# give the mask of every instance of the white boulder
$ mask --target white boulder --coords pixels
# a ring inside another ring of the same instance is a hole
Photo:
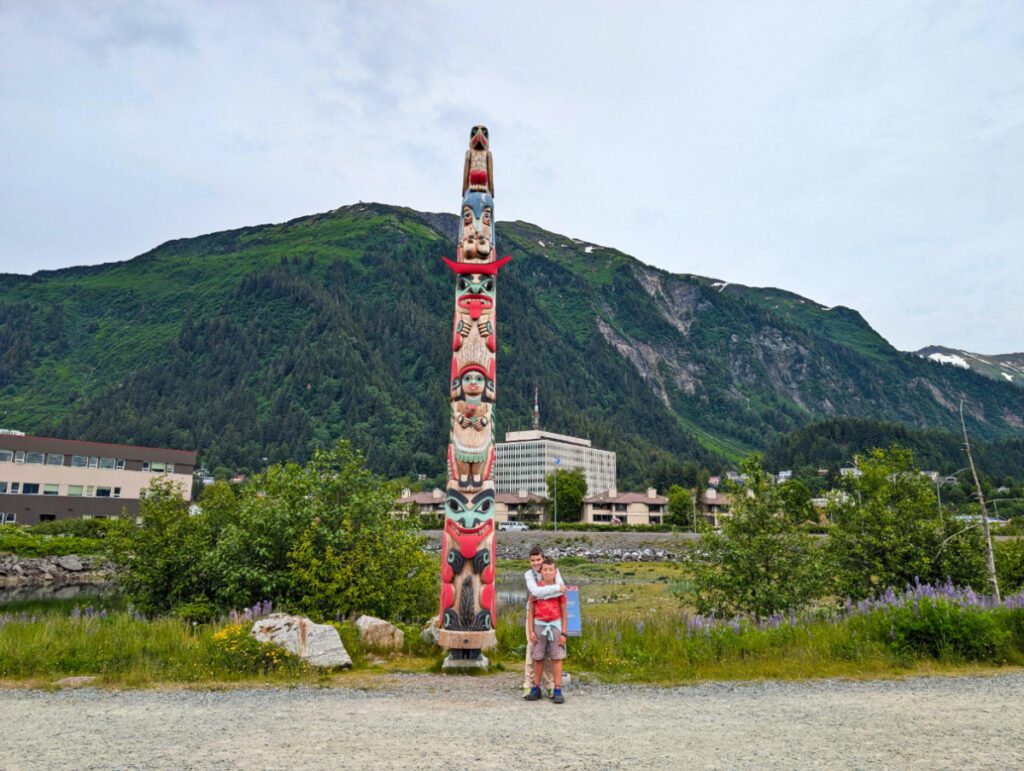
[[[333,626],[315,623],[307,618],[278,613],[256,621],[249,634],[258,641],[271,643],[284,648],[316,667],[324,668],[343,667],[348,668],[352,666],[352,660],[343,645],[337,629]]]
[[[356,626],[359,632],[360,640],[369,647],[387,650],[400,650],[404,644],[404,633],[399,629],[385,620],[364,615],[357,619]]]

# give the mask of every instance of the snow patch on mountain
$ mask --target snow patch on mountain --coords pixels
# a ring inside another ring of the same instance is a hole
[[[948,355],[936,352],[928,355],[927,358],[932,361],[943,364],[948,364],[965,369],[970,369],[969,363],[962,357],[956,354]]]

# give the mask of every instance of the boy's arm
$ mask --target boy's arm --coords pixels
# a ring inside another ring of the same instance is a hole
[[[564,644],[566,639],[567,621],[567,599],[564,594],[560,599],[561,629],[561,644]]]
[[[560,584],[561,582],[557,581],[556,585],[544,586],[539,586],[532,570],[527,570],[525,577],[528,592],[533,597],[539,599],[548,599],[559,595],[562,591]]]
[[[528,609],[527,628],[532,632],[534,624],[535,610],[535,601],[532,597],[529,602]]]

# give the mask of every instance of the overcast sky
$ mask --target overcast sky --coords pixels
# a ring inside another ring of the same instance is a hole
[[[458,213],[463,155],[470,125],[489,125],[495,161],[497,218],[526,220],[556,232],[619,249],[667,270],[795,291],[822,303],[854,307],[895,346],[909,350],[933,343],[987,353],[1024,351],[1024,3],[893,2],[495,3],[326,3],[0,2],[0,272],[22,272],[132,258],[166,240],[296,217],[363,200]]]

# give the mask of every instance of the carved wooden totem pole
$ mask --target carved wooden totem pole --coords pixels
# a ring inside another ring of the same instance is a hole
[[[444,260],[456,278],[450,383],[451,424],[441,573],[440,626],[439,644],[450,651],[445,667],[476,666],[486,662],[480,651],[495,646],[496,597],[494,587],[495,492],[492,473],[494,466],[494,414],[496,394],[496,287],[498,270],[512,258],[497,260],[493,224],[493,170],[487,127],[475,126],[471,131],[463,175],[461,221],[456,261]]]

